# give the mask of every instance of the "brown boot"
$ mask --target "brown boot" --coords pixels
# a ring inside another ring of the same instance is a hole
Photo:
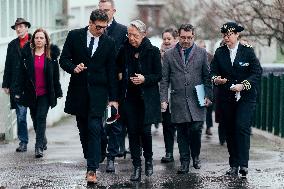
[[[97,180],[96,173],[95,171],[88,171],[87,174],[87,183],[90,184],[97,184]]]

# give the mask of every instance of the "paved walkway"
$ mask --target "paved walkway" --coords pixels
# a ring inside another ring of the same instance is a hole
[[[164,153],[164,148],[162,130],[161,126],[156,130],[153,126],[154,175],[150,178],[146,178],[142,172],[142,181],[138,183],[129,182],[129,178],[132,168],[130,156],[128,155],[126,159],[117,159],[116,164],[116,174],[105,173],[105,162],[101,164],[98,176],[99,184],[94,188],[179,188],[191,189],[200,188],[205,189],[250,188],[284,188],[284,146],[282,140],[276,138],[269,135],[263,136],[257,131],[253,130],[251,149],[251,159],[249,165],[249,174],[247,179],[231,178],[223,175],[228,168],[227,162],[228,156],[226,146],[220,146],[218,142],[217,131],[216,124],[213,129],[213,136],[209,138],[203,135],[201,155],[202,167],[200,170],[196,170],[191,166],[190,173],[185,175],[177,175],[176,172],[179,165],[177,145],[175,143],[175,162],[168,164],[161,164],[160,160]],[[0,145],[0,189],[9,188],[19,188],[23,189],[34,188],[72,188],[77,189],[86,188],[86,182],[84,178],[85,172],[85,162],[82,156],[82,152],[77,129],[75,125],[75,120],[73,117],[62,120],[54,127],[47,128],[48,145],[48,149],[45,153],[43,159],[34,159],[34,131],[30,132],[31,141],[28,146],[28,151],[25,153],[16,153],[17,142]]]

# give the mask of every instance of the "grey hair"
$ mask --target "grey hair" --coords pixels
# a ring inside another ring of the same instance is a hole
[[[128,27],[132,26],[136,28],[139,32],[144,33],[146,32],[146,28],[147,29],[145,24],[140,20],[133,20],[135,21],[131,21]]]

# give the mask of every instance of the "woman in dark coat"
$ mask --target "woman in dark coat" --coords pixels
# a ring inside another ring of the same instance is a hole
[[[50,40],[46,31],[40,28],[33,33],[33,34],[30,42],[25,45],[23,50],[21,63],[18,70],[18,76],[15,87],[15,100],[24,106],[29,107],[34,128],[36,133],[35,156],[37,158],[43,157],[43,150],[46,149],[46,139],[45,135],[46,127],[46,119],[49,107],[54,108],[57,103],[57,98],[62,97],[62,92],[59,80],[59,68],[57,59],[60,53],[58,47],[50,44]]]
[[[153,156],[152,147],[151,124],[161,122],[160,99],[158,83],[161,78],[161,62],[159,49],[151,44],[149,40],[145,37],[146,33],[146,27],[144,23],[139,20],[136,20],[131,22],[128,28],[128,39],[119,51],[117,59],[120,72],[119,76],[122,81],[121,103],[122,115],[126,122],[128,132],[131,156],[133,161],[134,171],[130,179],[132,181],[139,181],[141,178],[141,150],[143,147],[145,162],[145,175],[150,177],[153,173],[152,156]]]

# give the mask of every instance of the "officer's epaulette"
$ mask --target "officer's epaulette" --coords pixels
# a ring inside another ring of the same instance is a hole
[[[254,48],[249,44],[243,44],[243,46],[250,48]]]

